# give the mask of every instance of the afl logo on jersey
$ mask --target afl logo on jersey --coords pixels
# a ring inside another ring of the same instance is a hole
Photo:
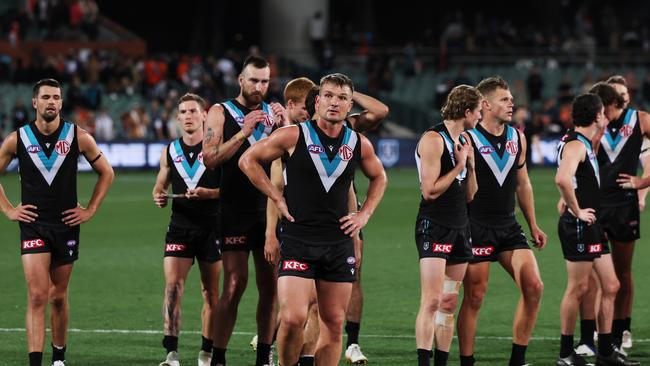
[[[516,155],[518,152],[518,147],[516,142],[511,140],[510,140],[506,142],[505,148],[507,152],[511,155]]]
[[[315,154],[319,154],[324,151],[323,147],[319,145],[315,144],[312,144],[308,146],[308,151],[311,153]]]
[[[41,147],[37,145],[32,145],[28,146],[27,149],[26,149],[28,153],[39,153],[41,151]]]
[[[620,130],[620,134],[624,137],[628,137],[632,135],[633,130],[632,129],[629,125],[624,125]]]
[[[58,140],[55,145],[55,151],[60,155],[66,155],[68,154],[70,150],[70,146],[68,142],[64,140]]]
[[[182,162],[184,159],[185,158],[181,155],[179,155],[175,157],[174,160],[175,163],[182,163]]]
[[[495,150],[490,146],[482,146],[479,148],[479,152],[482,154],[490,154]]]
[[[339,155],[343,161],[349,161],[353,156],[353,151],[348,145],[344,145],[340,147],[339,151]]]

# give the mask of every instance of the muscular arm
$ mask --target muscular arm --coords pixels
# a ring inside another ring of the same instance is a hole
[[[264,250],[265,258],[271,263],[275,264],[279,258],[279,244],[276,233],[277,226],[279,219],[279,213],[274,201],[268,198],[266,213],[266,221],[265,244]],[[275,159],[271,165],[270,178],[273,185],[282,193],[284,186],[283,172],[282,171],[283,167],[281,159]]]
[[[63,222],[70,226],[75,226],[88,221],[93,217],[106,195],[113,181],[114,176],[114,172],[108,161],[102,154],[93,137],[85,130],[78,128],[78,141],[80,151],[88,161],[98,176],[91,198],[86,207],[79,206],[75,208],[67,210],[63,212]]]
[[[575,193],[573,182],[578,165],[584,158],[586,150],[583,144],[579,141],[571,141],[564,146],[560,163],[555,179],[555,182],[559,190],[563,200],[574,215],[585,221],[581,216],[582,209],[579,206]],[[593,213],[593,209],[589,208],[592,211]]]
[[[7,197],[1,184],[0,185],[0,208],[7,218],[13,221],[32,222],[36,219],[37,215],[33,210],[36,210],[36,206],[19,204],[18,206],[14,207]],[[4,141],[0,147],[0,174],[4,174],[8,165],[17,153],[17,132],[12,132]]]
[[[517,181],[516,192],[517,201],[527,222],[535,243],[538,248],[542,248],[546,243],[546,235],[541,231],[537,225],[535,211],[533,189],[527,171],[526,160],[527,142],[524,135],[518,131],[522,149],[519,160],[517,163],[518,168],[516,177]]]
[[[373,147],[369,140],[363,135],[359,135],[361,146],[361,156],[360,167],[364,174],[369,180],[367,195],[365,200],[358,212],[356,210],[340,219],[342,224],[341,228],[349,235],[354,237],[367,223],[381,200],[385,191],[387,184],[387,179],[385,171],[379,159],[376,155]],[[349,202],[350,207],[357,197],[354,197],[353,202]]]
[[[434,200],[444,193],[454,181],[456,177],[462,170],[463,166],[458,164],[450,171],[442,177],[440,175],[440,158],[443,152],[444,146],[443,138],[437,132],[428,132],[423,136],[418,144],[418,151],[420,155],[421,169],[420,168],[421,182],[421,188],[422,194],[425,200]]]
[[[279,158],[286,152],[290,151],[295,146],[299,136],[298,126],[293,125],[280,128],[268,137],[254,145],[245,152],[240,159],[238,164],[243,173],[247,175],[253,185],[273,201],[278,209],[285,217],[289,218],[281,191],[275,186],[267,176],[261,164],[264,162],[269,162]]]
[[[165,147],[161,153],[160,162],[160,167],[152,193],[153,199],[155,204],[160,208],[162,208],[166,206],[168,202],[167,195],[167,189],[170,183],[169,175],[170,173],[170,168],[167,162],[166,153],[167,155],[167,147]]]
[[[469,144],[468,156],[466,165],[467,171],[466,181],[467,186],[466,193],[466,202],[471,202],[475,195],[478,190],[478,186],[475,171],[474,151],[471,144],[472,144],[471,140],[467,133],[463,133],[464,138],[467,144]]]
[[[389,114],[389,107],[375,98],[365,94],[355,91],[352,97],[353,102],[365,110],[358,114],[352,115],[348,117],[353,129],[356,131],[361,132],[373,129]]]

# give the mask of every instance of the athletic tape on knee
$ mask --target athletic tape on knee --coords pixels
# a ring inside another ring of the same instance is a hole
[[[443,312],[439,311],[437,311],[434,319],[434,324],[437,326],[452,327],[453,329],[455,317],[453,313],[447,313]]]
[[[448,279],[445,279],[443,285],[443,294],[458,294],[461,286],[461,281],[456,281]]]

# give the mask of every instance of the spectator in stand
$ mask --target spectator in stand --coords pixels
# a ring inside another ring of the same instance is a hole
[[[312,45],[312,50],[315,60],[321,69],[322,69],[324,61],[323,58],[323,52],[325,44],[327,33],[327,22],[322,12],[323,11],[316,11],[310,19],[309,22],[309,35],[310,41]]]
[[[530,71],[527,79],[526,84],[528,91],[528,98],[530,103],[541,102],[543,97],[542,93],[544,88],[544,82],[541,76],[538,68],[535,65]]]
[[[14,105],[12,112],[12,130],[16,130],[29,122],[29,113],[22,99],[17,99]]]
[[[113,140],[114,136],[114,121],[107,112],[106,108],[102,107],[99,112],[95,121],[95,138],[99,141],[109,141]]]

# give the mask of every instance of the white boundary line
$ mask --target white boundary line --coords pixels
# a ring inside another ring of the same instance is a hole
[[[86,329],[72,328],[68,330],[71,333],[88,333],[111,334],[149,334],[154,335],[163,334],[162,330],[130,329]],[[365,338],[407,339],[414,339],[415,335],[399,335],[401,334],[392,335],[360,334],[360,337]],[[512,337],[508,336],[477,336],[476,339],[489,340],[512,340]],[[26,332],[25,328],[0,328],[0,333]],[[559,341],[559,338],[555,337],[532,337],[531,340],[540,341]],[[256,334],[253,332],[233,332],[234,335],[244,335],[251,336]],[[650,339],[635,339],[632,341],[640,343],[650,343]],[[181,333],[190,334],[201,334],[201,331],[181,331]]]

